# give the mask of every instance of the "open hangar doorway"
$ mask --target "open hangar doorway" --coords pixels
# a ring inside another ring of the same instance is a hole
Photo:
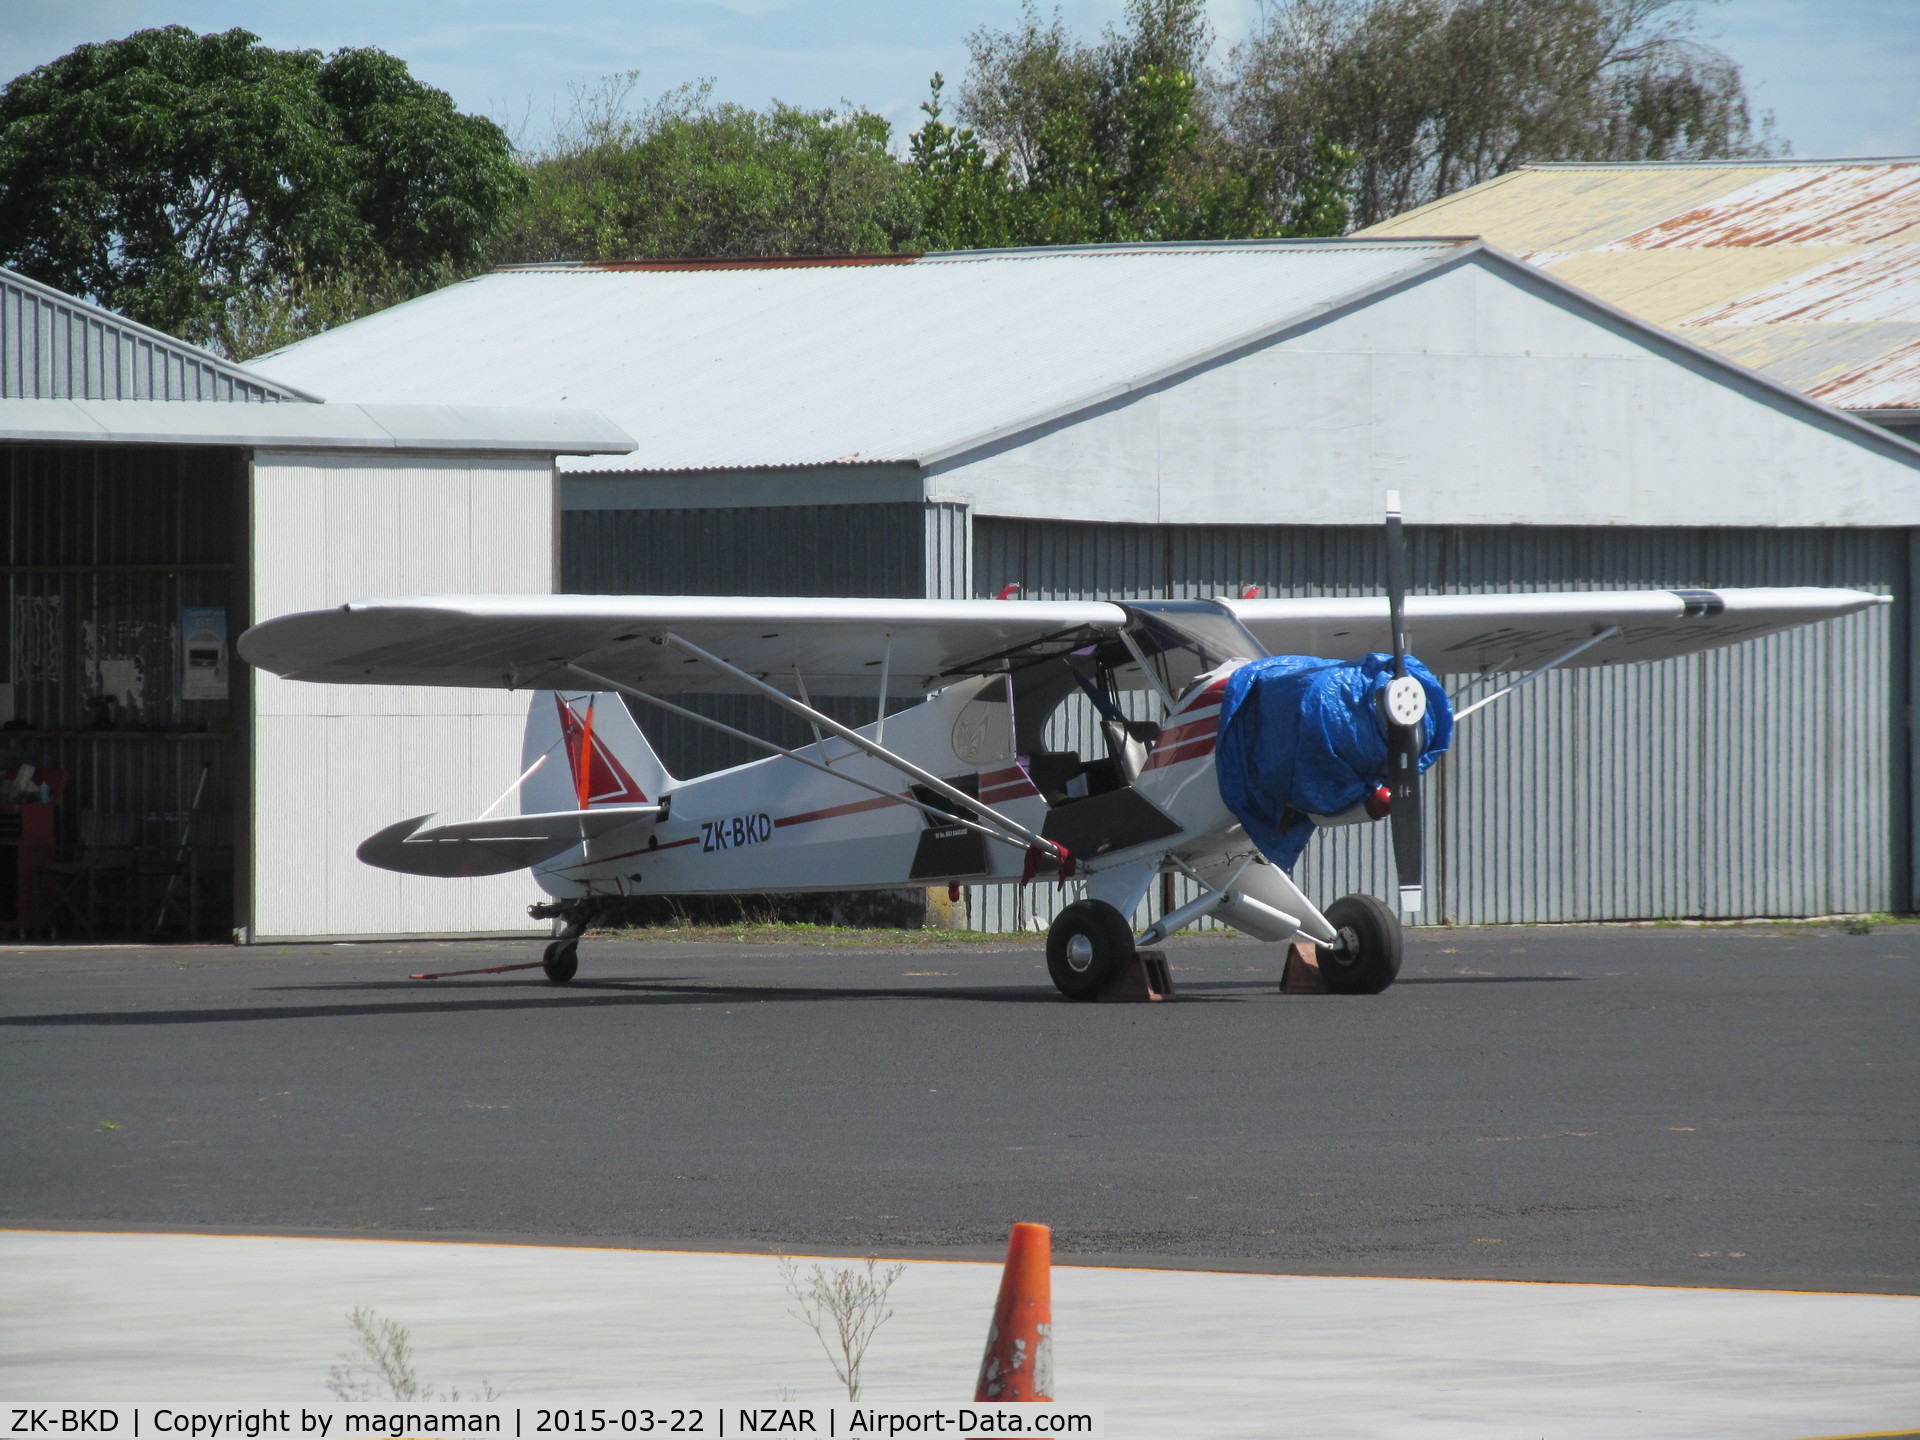
[[[226,447],[14,444],[0,447],[0,571],[4,571],[6,620],[0,638],[0,936],[63,940],[220,940],[232,935],[246,708],[244,667],[233,663],[232,640],[246,624],[246,451]]]

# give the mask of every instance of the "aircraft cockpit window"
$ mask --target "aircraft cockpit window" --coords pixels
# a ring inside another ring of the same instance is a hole
[[[1133,623],[1128,633],[1167,694],[1177,699],[1201,676],[1230,659],[1256,659],[1266,657],[1267,651],[1231,612],[1211,601],[1197,600],[1131,601],[1125,607]]]

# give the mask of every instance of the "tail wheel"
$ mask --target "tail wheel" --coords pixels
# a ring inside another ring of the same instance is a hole
[[[563,984],[572,980],[578,971],[578,940],[574,938],[563,938],[552,942],[545,947],[542,958],[542,968],[547,978],[553,983]]]
[[[1389,987],[1397,977],[1402,964],[1402,931],[1397,917],[1387,905],[1371,895],[1345,895],[1328,906],[1324,915],[1341,939],[1338,947],[1321,946],[1320,967],[1330,990],[1337,993],[1377,994]]]
[[[1135,957],[1135,946],[1131,926],[1115,907],[1100,900],[1085,899],[1066,906],[1049,929],[1047,943],[1047,968],[1058,990],[1070,1000],[1091,1001],[1106,989]]]

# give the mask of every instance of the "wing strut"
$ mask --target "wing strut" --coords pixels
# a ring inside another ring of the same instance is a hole
[[[1457,721],[1509,694],[1557,667],[1571,660],[1587,650],[1620,633],[1621,628],[1618,624],[1609,626],[1577,645],[1537,667],[1512,684],[1483,697],[1472,704],[1454,712],[1454,720]]]
[[[1067,863],[1069,858],[1065,849],[883,746],[670,631],[659,636],[660,642],[671,644],[762,693],[777,704],[888,765],[927,788],[1019,837],[1026,846]]]
[[[762,738],[572,663],[568,663],[567,668],[602,687],[625,694],[661,709],[796,762],[827,775],[918,810],[942,823],[962,826],[988,839],[1018,847],[1029,846],[1024,836],[1005,833],[920,801],[910,794],[902,795]],[[1006,823],[998,813],[989,811],[995,820]]]

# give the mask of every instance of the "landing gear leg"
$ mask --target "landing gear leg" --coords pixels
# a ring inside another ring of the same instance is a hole
[[[594,917],[595,911],[592,906],[583,904],[569,914],[561,935],[548,944],[543,951],[542,969],[549,981],[562,985],[572,980],[578,972],[578,946],[580,937]]]

